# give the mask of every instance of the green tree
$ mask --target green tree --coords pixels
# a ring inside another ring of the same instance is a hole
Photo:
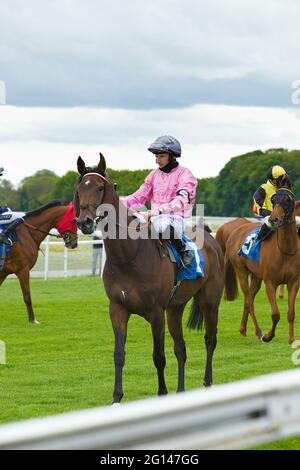
[[[18,196],[17,192],[13,187],[12,183],[8,180],[4,179],[0,179],[0,205],[3,206],[7,206],[11,208],[13,210],[17,210],[18,204]]]
[[[68,171],[67,173],[58,179],[55,183],[53,190],[52,195],[54,199],[58,199],[65,203],[72,201],[75,190],[78,177],[78,173],[72,171]]]
[[[54,198],[52,196],[55,185],[59,177],[52,172],[48,172],[48,170],[43,170],[42,172],[38,172],[32,176],[27,177],[22,180],[18,189],[19,209],[25,211],[31,210],[40,206],[48,202]]]

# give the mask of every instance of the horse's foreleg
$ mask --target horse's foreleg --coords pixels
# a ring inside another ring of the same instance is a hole
[[[177,307],[171,307],[167,309],[167,314],[168,328],[174,342],[174,352],[177,359],[178,367],[178,379],[177,392],[181,392],[185,390],[184,377],[184,371],[186,359],[186,349],[185,342],[183,337],[182,324],[182,317],[185,305]]]
[[[276,288],[270,280],[266,280],[268,281],[265,281],[266,289],[269,301],[271,305],[272,313],[272,326],[269,332],[265,335],[263,335],[262,339],[264,342],[268,342],[272,340],[275,335],[276,326],[280,319],[280,313],[277,305],[276,298]]]
[[[287,314],[289,325],[289,344],[293,343],[295,339],[294,331],[295,309],[295,302],[296,298],[299,288],[299,279],[298,277],[292,281],[289,282],[287,288],[288,286],[288,316]]]
[[[27,309],[29,322],[38,324],[39,323],[36,319],[33,311],[31,298],[30,289],[30,274],[29,270],[25,269],[21,271],[20,271],[16,274],[19,280],[20,285],[22,290],[23,298]]]
[[[113,328],[115,339],[114,357],[115,371],[115,380],[113,396],[113,403],[119,403],[123,396],[122,373],[125,361],[125,347],[127,332],[127,326],[130,314],[127,311],[122,305],[111,303],[110,306],[110,316]]]
[[[164,371],[166,363],[164,348],[165,326],[164,312],[162,308],[158,307],[151,313],[150,317],[150,321],[152,330],[153,340],[153,361],[155,366],[157,370],[158,378],[158,395],[163,395],[167,394],[167,390],[164,377]]]

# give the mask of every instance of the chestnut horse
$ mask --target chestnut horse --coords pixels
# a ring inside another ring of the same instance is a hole
[[[289,340],[290,345],[295,340],[294,331],[295,305],[296,296],[299,288],[300,262],[300,242],[297,232],[295,220],[295,202],[294,195],[288,187],[284,187],[278,190],[274,203],[274,208],[269,220],[273,228],[276,232],[271,234],[261,245],[259,262],[255,262],[237,254],[247,236],[261,224],[243,224],[235,229],[229,237],[226,244],[225,267],[225,294],[228,300],[234,300],[237,296],[237,276],[245,298],[244,309],[241,327],[245,331],[249,311],[254,323],[256,335],[266,342],[271,341],[275,335],[276,326],[280,318],[280,314],[276,300],[276,289],[281,284],[287,284],[288,290],[288,306]],[[261,285],[263,279],[272,310],[272,326],[268,333],[263,336],[257,322],[254,310],[254,299]],[[248,276],[251,275],[251,284],[249,288]]]
[[[107,163],[101,153],[100,161],[96,169],[86,168],[84,161],[79,156],[77,165],[80,176],[74,199],[75,212],[78,218],[77,223],[83,233],[89,234],[93,232],[99,210],[105,211],[104,207],[110,207],[115,211],[116,219],[112,223],[116,236],[107,235],[104,240],[107,257],[103,275],[104,286],[110,301],[109,311],[115,338],[114,360],[115,368],[115,382],[113,396],[113,403],[119,403],[123,396],[122,372],[125,361],[125,346],[128,320],[131,314],[138,314],[150,323],[153,337],[153,359],[158,375],[158,396],[167,393],[164,375],[166,362],[164,349],[165,319],[164,311],[167,310],[168,327],[174,342],[174,350],[178,364],[178,379],[177,392],[184,391],[184,371],[186,359],[186,350],[182,327],[182,318],[185,306],[190,299],[194,298],[188,326],[192,328],[200,328],[204,319],[206,331],[205,342],[207,352],[204,385],[209,386],[212,382],[212,360],[217,340],[217,331],[218,311],[224,283],[223,256],[218,243],[206,232],[202,232],[204,239],[203,255],[205,262],[205,277],[195,280],[183,281],[171,303],[170,299],[176,280],[176,269],[169,259],[159,248],[159,242],[148,237],[130,237],[130,223],[136,219],[128,213],[124,205],[119,203],[119,198],[112,183],[108,180],[105,172]],[[101,225],[102,233],[109,225],[109,215],[103,212]],[[145,225],[139,227],[140,233],[149,228]]]
[[[65,242],[65,246],[69,248],[75,248],[77,245],[77,232],[75,216],[73,205],[64,205],[58,201],[53,201],[37,209],[26,213],[24,217],[24,222],[17,226],[15,230],[16,239],[13,243],[10,254],[6,259],[3,270],[0,273],[0,286],[9,274],[15,274],[18,278],[23,294],[23,298],[27,308],[29,323],[39,323],[35,317],[32,306],[30,290],[30,271],[37,261],[39,248],[41,243],[52,228],[56,226]]]

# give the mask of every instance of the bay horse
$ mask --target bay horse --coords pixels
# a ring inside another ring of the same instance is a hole
[[[27,308],[28,318],[30,323],[40,323],[36,320],[32,305],[30,290],[30,271],[36,263],[41,242],[45,239],[51,229],[56,227],[64,241],[67,248],[76,248],[77,244],[77,229],[73,204],[65,205],[58,201],[53,201],[43,206],[26,213],[23,218],[24,222],[19,225],[15,228],[15,240],[12,245],[10,254],[6,259],[3,269],[0,273],[0,287],[8,275],[13,274],[17,276],[22,290],[23,298]]]
[[[113,403],[119,403],[123,396],[122,372],[125,361],[125,346],[128,322],[131,314],[138,314],[151,324],[153,339],[153,359],[158,375],[158,395],[165,395],[167,391],[164,375],[164,370],[166,363],[164,348],[165,326],[165,309],[167,313],[168,328],[174,343],[174,350],[178,365],[178,375],[177,392],[184,391],[184,373],[186,358],[186,349],[182,327],[182,316],[187,302],[193,297],[193,303],[188,324],[190,328],[201,328],[204,319],[205,327],[206,363],[204,379],[204,386],[212,385],[212,360],[217,341],[217,333],[218,311],[224,284],[224,275],[223,256],[217,242],[206,232],[202,232],[204,239],[203,255],[205,262],[205,278],[182,282],[175,296],[170,303],[170,297],[176,282],[176,267],[159,249],[159,242],[150,238],[135,237],[129,236],[130,230],[129,225],[135,218],[127,212],[127,208],[121,203],[114,186],[107,178],[105,157],[101,154],[97,168],[87,168],[80,156],[77,165],[80,176],[74,198],[74,206],[79,228],[87,235],[93,232],[98,212],[104,207],[112,207],[117,215],[113,224],[116,236],[105,236],[104,243],[107,257],[103,275],[104,286],[110,302],[109,310],[115,339],[114,355],[115,377],[113,396]],[[103,232],[109,225],[109,216],[103,212],[101,226]],[[141,232],[146,226],[140,226]],[[122,230],[125,236],[121,236]]]
[[[290,187],[286,186],[278,190],[274,203],[274,208],[269,220],[274,231],[261,245],[259,262],[255,262],[237,254],[246,238],[256,227],[260,228],[261,224],[242,224],[233,231],[229,237],[226,244],[225,267],[225,294],[228,300],[234,300],[237,296],[237,276],[244,295],[244,309],[241,327],[245,330],[249,312],[254,322],[256,335],[264,342],[270,342],[274,337],[277,324],[280,318],[280,314],[276,300],[276,288],[282,284],[287,284],[288,292],[288,305],[289,341],[290,345],[295,339],[294,330],[295,308],[295,302],[299,286],[300,264],[300,242],[297,232],[295,217],[295,199]],[[256,319],[254,308],[254,300],[263,280],[264,281],[268,298],[272,308],[272,326],[268,333],[263,335]],[[250,274],[251,282],[250,288],[248,280]]]

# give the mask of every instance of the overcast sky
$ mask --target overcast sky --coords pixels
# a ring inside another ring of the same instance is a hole
[[[145,149],[158,135],[171,134],[180,139],[184,150],[181,164],[191,167],[198,177],[216,175],[230,157],[251,150],[279,146],[300,149],[300,105],[292,105],[291,98],[293,81],[300,79],[299,55],[300,33],[299,23],[300,5],[296,0],[239,1],[235,0],[151,0],[70,0],[28,1],[2,0],[0,12],[0,78],[6,86],[6,105],[0,106],[0,165],[5,166],[7,178],[16,184],[24,177],[42,168],[48,168],[60,174],[76,167],[76,160],[79,153],[91,164],[96,163],[99,150],[106,154],[109,166],[116,168],[155,168],[154,159]]]

